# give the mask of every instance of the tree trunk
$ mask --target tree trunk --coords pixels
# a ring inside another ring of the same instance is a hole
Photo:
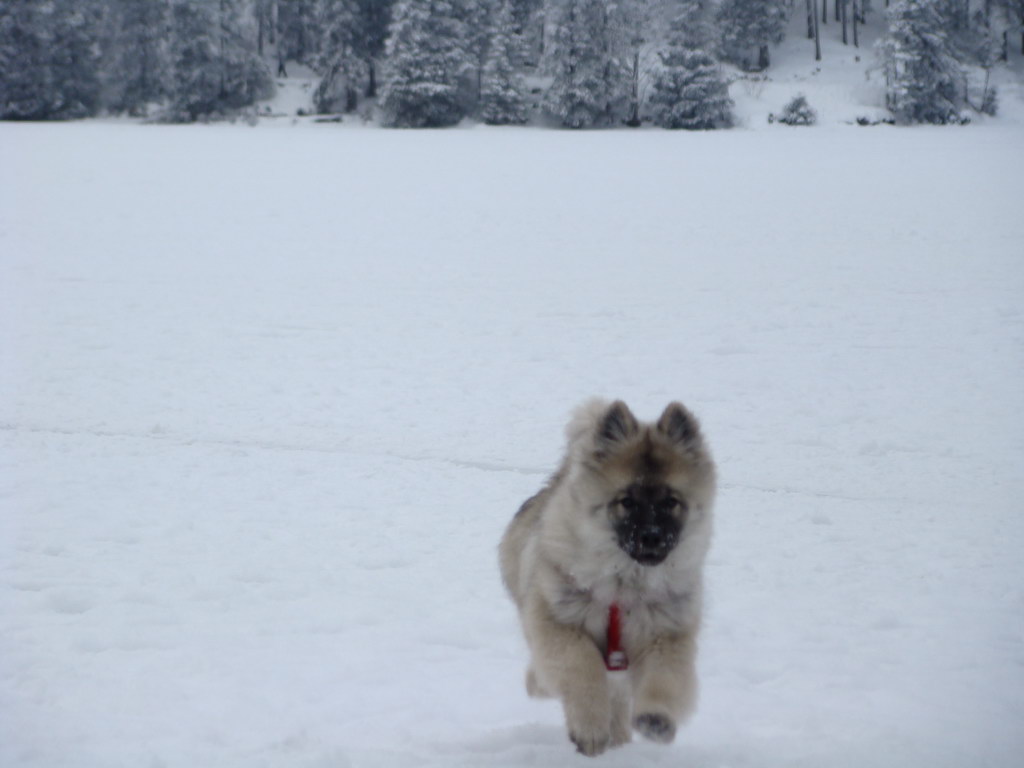
[[[759,49],[759,56],[758,65],[761,70],[767,69],[770,65],[769,49],[769,45],[762,45]]]
[[[814,0],[806,0],[806,10],[807,32],[807,37],[809,40],[814,38],[813,10],[811,9],[815,6]]]
[[[834,11],[835,17],[835,21],[838,22],[841,20],[841,15],[840,6],[843,0],[833,0]]]
[[[828,11],[827,0],[822,0],[821,24],[828,24]]]
[[[853,0],[852,17],[852,24],[853,42],[854,46],[859,48],[859,43],[858,26],[860,7],[859,9],[858,0]]]
[[[226,95],[226,71],[227,67],[225,50],[226,48],[226,28],[225,9],[224,0],[220,0],[219,5],[219,27],[220,35],[219,39],[220,69],[220,97],[223,99]]]
[[[812,2],[813,8],[813,22],[815,46],[815,61],[821,61],[820,30],[819,25],[818,10],[816,2]]]
[[[636,127],[640,126],[639,109],[639,49],[634,52],[632,67],[631,78],[630,113],[627,121],[627,125],[631,127]]]
[[[377,94],[377,90],[376,69],[374,61],[372,59],[368,61],[368,81],[365,96],[368,98],[374,98]]]
[[[838,9],[841,5],[841,11],[840,18],[842,26],[842,41],[844,45],[848,45],[848,33],[847,12],[847,8],[849,0],[837,0],[836,5]]]

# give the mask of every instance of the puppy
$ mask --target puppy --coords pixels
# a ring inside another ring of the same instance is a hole
[[[640,423],[622,401],[610,403],[594,400],[577,409],[567,428],[568,448],[560,467],[542,490],[524,503],[509,525],[499,546],[502,578],[516,606],[531,655],[525,683],[530,696],[557,696],[563,705],[569,737],[581,753],[592,756],[630,740],[632,728],[653,741],[671,743],[679,724],[693,711],[697,690],[695,663],[702,599],[702,568],[710,541],[716,470],[695,417],[679,403],[670,403],[656,423]]]

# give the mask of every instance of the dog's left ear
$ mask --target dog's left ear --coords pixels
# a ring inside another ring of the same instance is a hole
[[[673,402],[668,405],[657,423],[657,430],[675,444],[682,447],[692,447],[701,440],[700,426],[697,420],[684,406],[677,402]]]

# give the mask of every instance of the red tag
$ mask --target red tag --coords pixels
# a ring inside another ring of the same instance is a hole
[[[607,634],[606,668],[610,671],[622,671],[628,669],[628,658],[621,644],[621,616],[620,609],[617,603],[612,603],[609,608],[609,616]]]

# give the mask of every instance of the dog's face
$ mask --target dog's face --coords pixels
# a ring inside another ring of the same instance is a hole
[[[676,490],[663,483],[638,480],[627,487],[609,505],[608,512],[618,543],[624,552],[642,565],[657,565],[665,560],[679,541],[686,522],[687,503]]]
[[[640,424],[622,402],[609,404],[595,403],[579,416],[574,429],[570,424],[570,439],[576,438],[576,457],[583,469],[580,476],[593,520],[613,537],[619,548],[634,561],[645,566],[656,566],[664,562],[686,538],[689,530],[708,509],[714,489],[714,467],[695,418],[679,403],[670,404],[655,424]]]

